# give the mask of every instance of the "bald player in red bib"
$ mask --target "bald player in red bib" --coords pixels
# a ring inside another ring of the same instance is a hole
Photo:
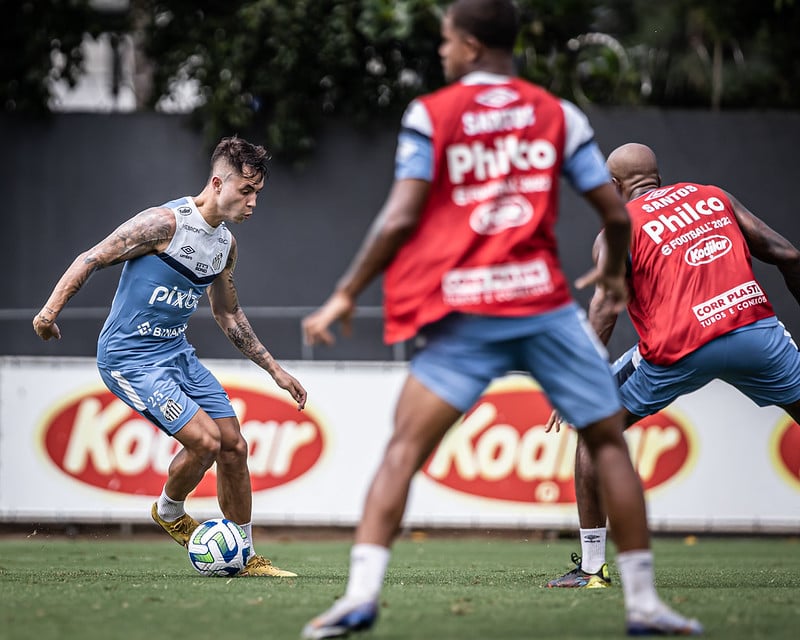
[[[784,409],[796,422],[800,422],[800,354],[792,338],[778,319],[752,268],[751,256],[779,268],[790,293],[800,302],[800,250],[750,212],[740,201],[719,187],[685,182],[662,186],[655,153],[645,145],[630,142],[613,151],[606,161],[614,182],[628,205],[632,228],[628,274],[629,292],[628,313],[640,340],[612,365],[620,391],[627,426],[664,408],[680,396],[691,393],[717,378],[730,384],[761,406],[775,405]],[[574,569],[548,583],[548,587],[595,588],[611,585],[605,556],[606,516],[598,496],[596,470],[583,444],[579,442],[576,456],[575,483],[580,525],[581,555],[573,554]],[[603,343],[607,344],[619,314],[595,294],[589,306],[589,320]],[[594,243],[594,260],[601,265],[606,258],[606,243],[602,232]],[[558,427],[560,416],[553,414],[547,428]]]

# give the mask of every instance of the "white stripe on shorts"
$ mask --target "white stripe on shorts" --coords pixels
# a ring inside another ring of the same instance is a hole
[[[145,404],[138,395],[127,380],[122,375],[120,371],[110,371],[111,375],[117,382],[127,397],[138,411],[143,411],[147,408]]]

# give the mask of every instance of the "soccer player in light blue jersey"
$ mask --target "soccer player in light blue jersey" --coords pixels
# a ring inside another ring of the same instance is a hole
[[[169,465],[168,479],[151,512],[153,520],[183,546],[199,523],[184,510],[184,501],[216,461],[218,500],[223,515],[243,527],[252,543],[252,492],[247,464],[248,448],[229,398],[218,381],[198,359],[184,332],[205,291],[217,324],[242,354],[269,373],[277,385],[289,393],[300,410],[305,406],[307,392],[295,377],[286,372],[258,339],[239,303],[233,273],[237,258],[237,243],[226,225],[246,221],[252,214],[268,173],[269,153],[263,148],[236,137],[222,139],[213,152],[209,179],[199,195],[183,197],[138,213],[89,250],[78,255],[59,280],[41,311],[32,319],[35,332],[44,340],[62,337],[56,322],[59,313],[96,270],[124,262],[115,297],[98,341],[97,362],[100,375],[111,392],[184,446]],[[293,576],[297,574],[274,567],[268,559],[254,553],[239,576]]]

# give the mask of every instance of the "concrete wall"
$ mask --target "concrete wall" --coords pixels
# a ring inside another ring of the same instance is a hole
[[[201,190],[208,173],[208,150],[183,117],[140,113],[121,115],[62,114],[42,123],[0,117],[0,161],[5,189],[2,216],[4,248],[0,255],[0,268],[7,274],[5,295],[0,303],[0,355],[93,356],[97,336],[114,292],[120,266],[98,273],[70,303],[60,321],[63,337],[59,343],[41,343],[30,328],[31,317],[42,305],[59,276],[77,254],[93,245],[131,215],[146,207]],[[241,301],[261,339],[278,359],[402,359],[404,350],[392,350],[381,343],[380,288],[375,283],[360,300],[366,315],[357,321],[355,335],[331,349],[302,349],[298,318],[323,300],[353,254],[390,186],[396,129],[362,131],[345,126],[330,128],[323,137],[317,154],[301,169],[275,159],[270,180],[261,195],[255,217],[234,231],[241,250],[236,276]],[[623,142],[638,141],[651,145],[659,155],[664,182],[687,180],[714,183],[732,192],[755,213],[794,242],[800,242],[800,226],[793,191],[800,174],[794,159],[800,138],[800,113],[760,112],[719,113],[684,111],[606,109],[589,111],[601,147],[606,154]],[[565,269],[572,279],[590,267],[590,248],[599,226],[598,219],[579,197],[565,187],[558,230]],[[190,324],[189,336],[202,357],[227,358],[239,355],[218,330],[205,307]],[[800,338],[800,311],[775,268],[757,264],[757,274],[787,327]],[[615,356],[636,340],[630,324],[622,318],[609,348]],[[588,300],[588,292],[575,292],[582,304]]]

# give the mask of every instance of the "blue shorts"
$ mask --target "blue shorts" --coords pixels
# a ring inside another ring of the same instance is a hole
[[[443,400],[464,413],[471,408],[492,380],[514,371],[527,372],[536,379],[551,403],[570,424],[580,428],[605,418],[621,409],[618,391],[607,360],[607,353],[575,302],[554,311],[530,317],[495,317],[452,314],[424,328],[419,334],[425,343],[410,361],[411,374]]]
[[[693,392],[715,379],[723,380],[736,388],[760,406],[784,406],[800,399],[800,352],[784,326],[773,316],[740,328],[713,340],[670,366],[659,366],[644,360],[635,345],[611,365],[619,385],[623,405],[635,416],[648,416],[666,407],[680,396]]]
[[[202,365],[192,349],[187,349],[158,362],[127,368],[110,368],[98,366],[101,377],[110,391],[169,435],[175,435],[201,408],[212,418],[234,417],[235,413],[226,392],[207,368]]]

